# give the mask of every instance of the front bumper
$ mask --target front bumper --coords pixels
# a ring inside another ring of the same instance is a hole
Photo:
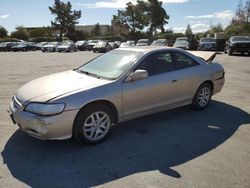
[[[56,51],[56,48],[54,47],[44,47],[43,46],[42,51],[50,51],[48,52]]]
[[[70,48],[58,48],[58,50],[56,51],[61,52],[65,52],[70,51]]]
[[[13,122],[17,124],[20,128],[23,131],[29,135],[36,138],[43,140],[59,140],[66,139],[72,137],[72,132],[74,120],[77,114],[78,110],[75,110],[65,111],[60,114],[51,116],[43,116],[24,111],[24,106],[19,106],[18,108],[13,105],[13,102],[11,102],[9,113]]]
[[[224,85],[225,81],[224,75],[223,78],[218,79],[214,80],[213,81],[213,95],[220,92],[222,89]]]
[[[231,49],[235,52],[243,52],[250,53],[250,48],[238,47],[233,47],[235,46],[231,47]]]

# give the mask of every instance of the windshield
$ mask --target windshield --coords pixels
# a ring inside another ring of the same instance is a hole
[[[163,39],[161,40],[162,39],[153,41],[152,45],[165,45],[166,44],[166,40]]]
[[[67,46],[71,44],[67,42],[63,42],[62,44],[61,42],[61,46]]]
[[[138,40],[138,43],[149,43],[149,40],[147,39],[142,39]]]
[[[176,41],[188,41],[188,38],[182,37],[184,38],[177,38]]]
[[[120,47],[129,47],[131,45],[129,43],[125,42],[121,44]]]
[[[136,60],[141,56],[142,52],[138,52],[123,50],[114,50],[100,56],[79,68],[78,71],[91,75],[95,75],[99,77],[105,78],[111,80],[115,79],[121,76],[134,62]]]
[[[184,40],[177,40],[174,45],[188,45],[188,42]]]
[[[250,37],[246,36],[239,36],[235,37],[232,37],[232,41],[250,41]]]
[[[205,38],[201,39],[201,42],[215,42],[215,40],[210,38]]]
[[[49,43],[47,44],[49,45],[57,45],[57,42],[51,42]]]

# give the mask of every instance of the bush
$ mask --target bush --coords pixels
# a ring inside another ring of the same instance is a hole
[[[36,38],[30,38],[29,41],[32,42],[38,42],[36,43],[41,42],[51,42],[56,41],[56,38],[54,37],[38,37]]]

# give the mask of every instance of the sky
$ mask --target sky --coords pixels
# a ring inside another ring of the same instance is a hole
[[[172,28],[176,32],[184,32],[188,23],[190,24],[194,33],[208,30],[211,25],[215,25],[220,22],[225,27],[229,24],[234,14],[238,4],[238,0],[160,0],[163,2],[163,6],[170,17],[169,22],[166,26],[166,28]],[[6,28],[10,32],[14,31],[17,26],[31,27],[50,26],[51,20],[53,20],[54,16],[50,14],[48,7],[54,5],[54,0],[0,0],[0,25]],[[113,15],[116,14],[118,9],[123,9],[129,1],[135,2],[135,0],[69,0],[71,2],[73,9],[82,11],[82,16],[79,20],[79,25],[92,25],[97,23],[104,24],[110,24]],[[67,0],[60,0],[64,2],[67,2]]]

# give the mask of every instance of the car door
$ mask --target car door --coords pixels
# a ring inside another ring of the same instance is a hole
[[[178,91],[177,93],[179,101],[185,103],[185,101],[187,102],[191,102],[192,98],[193,98],[196,91],[202,81],[202,79],[205,73],[203,67],[199,63],[189,56],[185,54],[182,52],[174,52],[176,67],[177,80],[178,84]]]
[[[125,119],[127,119],[157,110],[167,105],[172,103],[176,100],[175,96],[177,87],[176,86],[176,78],[177,76],[174,71],[174,59],[173,55],[171,51],[163,51],[159,52],[155,52],[147,56],[134,70],[148,70],[148,77],[144,79],[135,81],[124,81],[122,84],[123,106],[123,114]]]

